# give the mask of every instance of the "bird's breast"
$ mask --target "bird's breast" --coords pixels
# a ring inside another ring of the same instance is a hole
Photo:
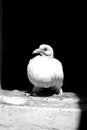
[[[40,78],[38,79],[50,78],[54,76],[54,75],[58,76],[56,75],[60,75],[61,72],[62,74],[62,70],[60,69],[62,69],[60,65],[61,64],[57,64],[60,62],[56,62],[58,61],[52,58],[50,58],[43,56],[44,57],[40,56],[38,56],[34,58],[30,61],[29,68],[30,73],[35,77]]]

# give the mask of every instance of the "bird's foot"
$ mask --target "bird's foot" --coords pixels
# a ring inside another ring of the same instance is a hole
[[[59,94],[59,97],[62,97],[63,93],[63,91],[61,87]]]
[[[36,97],[38,95],[34,92],[31,92],[30,96],[32,96]]]
[[[58,96],[61,101],[63,98],[62,94],[63,96],[63,91],[61,87],[59,94],[54,94],[53,97],[58,98]]]

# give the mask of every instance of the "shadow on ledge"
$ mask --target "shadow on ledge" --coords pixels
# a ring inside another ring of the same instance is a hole
[[[40,88],[33,92],[34,91],[29,92],[31,96],[35,96],[44,97],[54,96],[52,95],[57,94],[58,96],[58,94],[55,89],[54,90],[51,86],[51,88]]]
[[[87,98],[81,97],[78,98],[80,99],[79,102],[80,109],[81,111],[81,115],[80,119],[79,128],[76,130],[87,130]]]

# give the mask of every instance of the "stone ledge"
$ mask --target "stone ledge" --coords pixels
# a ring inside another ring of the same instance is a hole
[[[77,128],[79,125],[81,113],[81,109],[79,105],[79,98],[74,95],[75,94],[69,93],[65,93],[61,100],[61,98],[57,96],[49,97],[41,97],[21,96],[20,97],[14,96],[15,102],[15,105],[13,100],[10,102],[6,101],[5,98],[9,97],[9,101],[14,97],[12,96],[10,96],[1,94],[0,97],[0,130],[77,130]],[[19,101],[22,103],[18,104],[17,100],[21,100]],[[84,108],[86,107],[84,106],[83,106]],[[4,101],[3,99],[4,97]],[[86,110],[85,108],[84,110]]]

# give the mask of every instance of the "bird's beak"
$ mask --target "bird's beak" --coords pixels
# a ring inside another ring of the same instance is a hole
[[[32,54],[39,53],[40,53],[40,49],[37,49],[33,51]]]

